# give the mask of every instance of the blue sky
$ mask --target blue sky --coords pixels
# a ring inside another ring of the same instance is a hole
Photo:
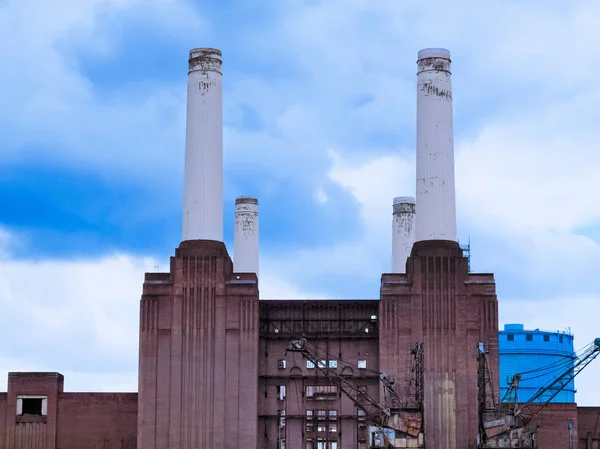
[[[597,120],[598,88],[600,4],[595,1],[563,2],[505,0],[444,2],[341,0],[280,1],[104,0],[0,0],[0,49],[3,56],[0,86],[0,336],[5,343],[0,354],[0,372],[24,369],[59,371],[66,375],[67,390],[136,390],[138,304],[144,270],[165,269],[180,239],[187,61],[189,48],[211,46],[224,51],[224,88],[225,236],[231,249],[234,198],[240,194],[260,197],[261,231],[261,294],[266,298],[377,298],[381,273],[390,270],[391,206],[393,196],[414,195],[416,52],[430,46],[449,48],[453,57],[453,73],[458,216],[460,240],[471,238],[473,270],[495,272],[502,321],[549,329],[572,328],[579,348],[595,338],[600,301],[596,270],[600,262],[600,158]],[[580,376],[578,402],[600,404],[600,392],[593,385],[600,372],[599,361]]]

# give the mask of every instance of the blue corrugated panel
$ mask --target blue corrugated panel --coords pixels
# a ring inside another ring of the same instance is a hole
[[[510,382],[514,374],[530,371],[534,371],[524,375],[518,390],[518,402],[526,402],[541,387],[547,384],[567,370],[572,369],[574,359],[573,338],[572,334],[560,332],[550,332],[537,330],[525,330],[522,324],[507,324],[499,334],[500,391],[501,399],[506,393]],[[575,402],[575,392],[574,381],[572,381],[550,402],[571,403]],[[540,370],[552,364],[554,364],[552,369]]]

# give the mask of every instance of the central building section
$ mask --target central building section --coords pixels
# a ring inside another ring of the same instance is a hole
[[[392,273],[382,275],[380,300],[259,301],[258,198],[242,196],[236,199],[234,250],[234,264],[223,242],[222,58],[220,50],[196,48],[190,52],[188,87],[182,241],[171,260],[169,273],[146,273],[141,302],[138,425],[138,447],[144,449],[351,449],[421,447],[451,449],[475,448],[478,431],[477,357],[481,342],[486,348],[494,385],[498,386],[498,308],[493,275],[469,273],[468,262],[457,243],[452,120],[452,94],[449,51],[441,49],[423,49],[418,56],[416,198],[398,197],[394,202]]]

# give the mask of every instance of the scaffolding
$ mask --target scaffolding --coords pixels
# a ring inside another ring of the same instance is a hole
[[[458,242],[461,249],[463,253],[463,257],[466,257],[468,262],[468,271],[471,272],[471,254],[470,235],[467,244],[460,244],[460,241]]]

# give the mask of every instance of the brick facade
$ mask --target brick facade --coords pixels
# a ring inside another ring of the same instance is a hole
[[[310,366],[299,353],[286,351],[291,338],[304,337],[326,365],[338,371],[372,397],[383,399],[378,373],[385,372],[395,377],[398,394],[406,397],[411,365],[410,348],[420,340],[425,350],[425,431],[428,447],[474,448],[477,429],[477,343],[486,343],[494,385],[498,386],[498,308],[493,275],[468,273],[467,262],[457,244],[450,242],[423,242],[415,244],[405,274],[383,274],[380,300],[258,301],[258,283],[255,274],[235,273],[224,244],[212,241],[183,241],[171,261],[170,273],[146,273],[141,302],[139,380],[139,393],[63,393],[63,376],[57,373],[9,373],[8,394],[0,393],[0,449],[166,449],[218,447],[232,449],[365,449],[369,443],[368,423],[351,400],[334,388],[320,371]],[[600,408],[576,408],[575,404],[551,404],[536,417],[541,449],[570,447],[597,448],[600,437]],[[18,414],[19,410],[41,405],[43,400],[44,414]]]
[[[136,449],[137,393],[63,393],[63,376],[58,373],[9,373],[8,393],[0,395],[0,449],[101,449]],[[46,401],[42,409],[35,410],[33,414],[18,414],[28,406],[18,405],[18,401],[29,400],[37,402]]]
[[[577,411],[578,423],[578,436],[579,446],[573,446],[582,449],[600,449],[600,407],[578,407]]]
[[[218,448],[232,449],[255,447],[257,441],[258,289],[256,274],[233,274],[233,266],[224,244],[220,242],[197,240],[182,242],[171,261],[170,273],[152,273],[146,275],[141,303],[140,334],[138,439],[138,446],[145,449]]]
[[[425,438],[427,447],[461,448],[472,448],[476,446],[477,425],[477,344],[483,341],[489,351],[490,370],[493,374],[494,385],[498,386],[498,308],[493,275],[469,274],[468,263],[457,243],[444,241],[425,241],[416,243],[408,260],[406,274],[386,274],[382,276],[380,310],[381,323],[380,338],[380,362],[381,370],[401,377],[410,371],[410,359],[406,356],[414,342],[423,341],[425,373]]]

